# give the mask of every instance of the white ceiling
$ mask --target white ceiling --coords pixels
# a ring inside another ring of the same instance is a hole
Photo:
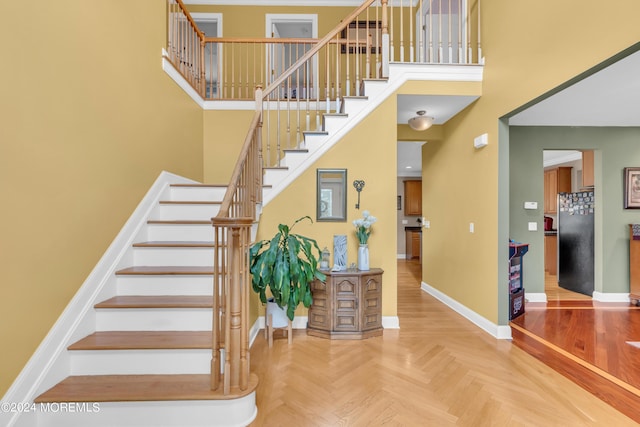
[[[572,85],[519,113],[509,119],[509,125],[546,126],[640,126],[640,50]]]
[[[439,125],[446,123],[450,119],[469,105],[479,97],[475,96],[454,96],[432,95],[398,95],[397,102],[397,124],[407,124],[408,120],[416,115],[417,110],[426,110],[426,115],[434,118],[434,124]]]

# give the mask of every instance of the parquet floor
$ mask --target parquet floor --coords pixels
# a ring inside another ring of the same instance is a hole
[[[252,426],[581,426],[629,426],[637,424],[627,417],[508,341],[496,340],[430,296],[420,290],[419,264],[415,261],[399,260],[398,265],[398,312],[401,330],[384,330],[384,336],[360,341],[335,341],[307,336],[304,330],[295,330],[292,344],[288,346],[286,338],[276,339],[270,350],[261,333],[252,347],[251,356],[252,369],[260,378],[257,394],[258,415]]]

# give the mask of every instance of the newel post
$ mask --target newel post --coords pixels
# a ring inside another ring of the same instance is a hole
[[[213,300],[213,322],[212,335],[213,341],[211,367],[211,390],[217,390],[222,384],[224,396],[230,394],[233,389],[247,390],[250,374],[249,331],[248,319],[250,278],[248,252],[250,240],[250,229],[253,218],[244,218],[212,217],[215,238]]]
[[[389,58],[390,46],[388,26],[388,0],[382,0],[381,4],[382,6],[382,30],[382,76],[380,76],[384,78],[388,77],[389,73]]]

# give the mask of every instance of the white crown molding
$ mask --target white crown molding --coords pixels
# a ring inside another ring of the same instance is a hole
[[[422,282],[421,289],[435,298],[456,312],[461,315],[486,332],[498,339],[511,339],[511,329],[509,326],[497,325],[455,300],[424,282]]]

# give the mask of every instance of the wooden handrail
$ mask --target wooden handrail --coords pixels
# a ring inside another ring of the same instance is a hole
[[[247,157],[255,136],[255,132],[262,116],[262,111],[258,109],[255,113],[249,126],[249,130],[245,138],[244,143],[235,166],[224,197],[219,210],[217,217],[223,218],[229,216],[229,212],[233,198],[237,188],[237,185],[245,165]]]
[[[182,0],[175,0],[183,12],[191,26],[196,33],[202,42],[204,40],[205,36],[199,29],[197,25],[193,19],[191,15],[186,8]]]
[[[204,37],[204,42],[219,43],[253,43],[276,44],[285,44],[289,43],[304,44],[312,44],[316,43],[321,39],[311,38],[269,38],[265,37],[261,38],[239,37]]]

